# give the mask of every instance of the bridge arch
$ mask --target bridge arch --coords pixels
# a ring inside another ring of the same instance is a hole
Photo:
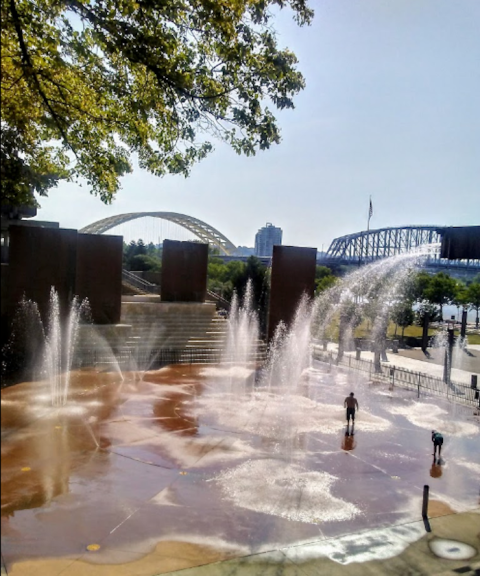
[[[81,233],[97,234],[101,234],[121,224],[134,220],[146,217],[152,217],[170,221],[183,227],[192,233],[205,243],[211,244],[218,248],[222,254],[229,255],[235,251],[236,247],[229,239],[217,230],[208,224],[200,220],[190,216],[178,213],[170,212],[138,212],[117,215],[102,219],[87,226],[80,230]]]

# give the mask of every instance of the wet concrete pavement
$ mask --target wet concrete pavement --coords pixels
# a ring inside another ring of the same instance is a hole
[[[436,568],[437,573],[423,568],[414,573],[436,574],[466,565],[467,560],[440,560],[427,546],[432,537],[457,538],[477,549],[469,565],[478,560],[480,526],[479,503],[480,473],[479,422],[470,409],[435,398],[417,400],[410,392],[368,382],[359,375],[334,369],[330,374],[320,363],[307,372],[300,385],[285,396],[252,388],[247,397],[236,393],[237,375],[218,366],[177,366],[146,374],[141,382],[132,374],[81,372],[73,373],[69,403],[59,409],[50,406],[48,383],[28,383],[2,390],[2,554],[9,575],[152,575],[187,570],[181,574],[295,574],[380,574],[382,563],[397,561],[399,566],[419,564]],[[346,435],[343,399],[353,390],[360,404],[354,435]],[[421,518],[423,484],[430,484],[433,533],[427,534]],[[443,465],[433,463],[430,429],[444,432]]]

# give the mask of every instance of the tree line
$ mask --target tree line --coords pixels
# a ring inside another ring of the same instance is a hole
[[[394,306],[392,312],[392,320],[401,327],[411,325],[413,318],[421,325],[426,315],[430,321],[443,321],[443,307],[449,305],[456,306],[458,310],[476,310],[476,328],[479,328],[480,294],[480,274],[468,282],[456,279],[443,272],[432,275],[424,271],[417,273],[409,284],[401,301]],[[416,309],[415,315],[413,311],[414,305]]]
[[[403,293],[397,301],[391,303],[390,318],[397,326],[404,328],[415,323],[422,324],[426,314],[431,321],[443,320],[443,306],[454,305],[459,309],[476,310],[476,325],[478,329],[480,309],[480,274],[469,282],[464,282],[443,272],[433,275],[423,270],[413,274],[405,285]],[[270,284],[269,268],[253,255],[245,261],[236,261],[224,262],[215,251],[211,248],[208,263],[208,289],[230,302],[235,291],[242,298],[248,279],[252,280],[255,303],[258,310],[263,310],[267,306]],[[141,239],[124,245],[123,263],[125,268],[132,271],[161,271],[162,247],[152,243],[146,244]],[[315,276],[315,294],[318,295],[332,288],[346,272],[344,268],[335,269],[325,266],[317,266]],[[362,315],[373,320],[376,313],[376,303],[371,299],[363,303]]]

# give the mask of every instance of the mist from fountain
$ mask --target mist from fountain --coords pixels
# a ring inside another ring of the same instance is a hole
[[[382,358],[386,360],[386,347],[387,333],[392,307],[405,299],[416,271],[423,258],[431,252],[431,246],[415,252],[372,263],[359,269],[338,281],[333,287],[319,295],[313,302],[303,296],[290,326],[279,325],[269,346],[265,364],[253,387],[247,385],[248,379],[227,378],[227,386],[218,387],[218,408],[229,414],[231,419],[236,419],[235,413],[241,414],[243,419],[241,426],[251,429],[255,428],[262,434],[276,439],[273,451],[281,453],[286,459],[301,458],[301,451],[295,449],[299,426],[303,427],[302,414],[316,409],[309,398],[308,379],[312,356],[312,346],[320,340],[338,341],[338,355],[353,344],[355,330],[363,318],[370,317],[372,344],[379,370]],[[258,320],[247,299],[239,305],[237,299],[233,302],[229,336],[223,357],[236,360],[237,366],[247,366],[247,352],[251,353],[248,343],[252,346],[257,339]],[[234,393],[234,397],[220,399],[224,392]]]
[[[88,298],[80,302],[75,296],[69,308],[68,315],[63,323],[61,318],[59,296],[53,286],[50,293],[49,310],[45,335],[45,345],[43,363],[41,372],[50,381],[52,402],[52,406],[64,406],[67,401],[70,384],[70,378],[78,335],[80,320],[89,314]]]
[[[317,340],[339,340],[339,358],[343,353],[345,346],[351,346],[355,329],[363,318],[368,318],[371,322],[371,334],[374,348],[384,349],[390,315],[393,306],[404,299],[419,263],[429,253],[429,249],[400,255],[364,266],[340,280],[329,289],[318,296],[312,309],[312,337]]]
[[[311,365],[311,322],[312,316],[311,301],[304,295],[300,301],[290,328],[281,322],[277,327],[271,344],[269,348],[267,359],[259,384],[271,392],[283,395],[296,395],[298,386],[301,381],[303,372]]]
[[[232,300],[230,312],[227,322],[228,326],[226,338],[221,358],[221,365],[225,372],[225,376],[223,384],[224,391],[243,396],[246,392],[252,380],[257,356],[259,337],[259,321],[258,314],[254,307],[253,285],[250,279],[247,283],[243,299],[239,300],[239,296],[235,293]]]

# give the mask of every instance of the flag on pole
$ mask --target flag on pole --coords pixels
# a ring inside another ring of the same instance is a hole
[[[369,208],[369,213],[367,223],[367,231],[369,231],[369,226],[371,217],[373,214],[373,207],[371,197],[370,195]],[[368,250],[368,245],[367,247],[367,252]]]

